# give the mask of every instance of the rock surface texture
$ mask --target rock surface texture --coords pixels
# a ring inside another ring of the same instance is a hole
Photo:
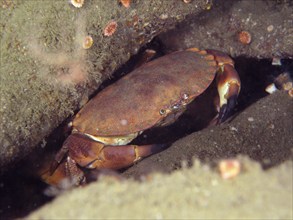
[[[293,178],[292,168],[293,148],[293,102],[287,91],[278,91],[269,96],[265,91],[266,86],[274,81],[274,77],[285,72],[292,84],[293,24],[292,1],[286,0],[271,1],[267,0],[254,1],[200,0],[132,0],[129,7],[123,6],[119,0],[85,0],[82,7],[76,8],[67,1],[41,1],[5,0],[0,2],[1,9],[0,30],[0,175],[0,219],[13,219],[25,216],[25,219],[88,219],[93,218],[138,219],[199,219],[210,218],[233,219],[240,218],[271,219],[292,219],[293,194],[292,190]],[[231,55],[241,79],[242,86],[234,116],[219,126],[204,126],[210,122],[205,116],[210,116],[209,107],[214,105],[214,100],[209,98],[209,106],[203,99],[210,96],[208,92],[203,94],[196,100],[201,107],[187,110],[196,110],[197,129],[188,126],[193,119],[186,113],[180,123],[153,132],[153,137],[146,132],[134,141],[149,144],[157,137],[163,143],[172,143],[168,149],[144,159],[118,174],[101,176],[97,182],[62,193],[54,188],[49,188],[29,175],[46,159],[56,155],[46,153],[62,145],[62,140],[66,135],[65,124],[88,100],[91,96],[112,82],[109,78],[123,75],[130,71],[129,63],[133,64],[141,49],[150,48],[157,46],[159,55],[192,47],[203,49],[217,49]],[[233,179],[223,179],[218,170],[219,161],[230,158],[240,166],[240,172]],[[59,196],[53,200],[44,195],[44,187],[46,192],[52,191]]]

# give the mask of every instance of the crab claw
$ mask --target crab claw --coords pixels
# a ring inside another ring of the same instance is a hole
[[[239,94],[240,90],[241,84],[239,76],[237,72],[234,68],[234,62],[230,57],[223,53],[218,51],[212,50],[207,50],[210,54],[214,55],[216,61],[220,69],[217,76],[217,87],[220,101],[219,102],[219,111],[217,121],[218,125],[219,124],[226,120],[229,116],[232,110],[235,106],[237,102],[237,98]]]
[[[220,99],[220,103],[219,105],[220,107],[218,119],[218,123],[221,123],[226,120],[231,112],[235,106],[237,102],[237,98],[240,91],[240,80],[238,75],[234,67],[228,64],[224,64],[222,68],[223,68],[223,72],[219,74],[218,79],[218,91]]]
[[[43,168],[39,173],[42,180],[48,184],[53,186],[57,186],[61,188],[69,188],[72,186],[80,185],[84,183],[85,181],[85,177],[83,172],[70,157],[66,157],[66,159],[56,166],[54,170],[52,170],[52,164],[47,167]],[[54,162],[54,166],[56,165]]]
[[[93,169],[112,169],[117,170],[128,167],[132,165],[136,162],[143,158],[151,155],[160,151],[164,149],[165,145],[160,145],[156,144],[152,145],[144,145],[140,146],[134,145],[119,145],[117,146],[105,145],[102,143],[93,140],[81,134],[75,133],[68,137],[66,141],[65,145],[70,145],[69,152],[69,157],[73,159],[76,163],[82,167]]]
[[[60,186],[63,183],[73,185],[80,185],[87,182],[85,174],[82,170],[82,168],[97,169],[110,169],[117,170],[128,167],[143,158],[163,150],[168,145],[158,145],[160,144],[136,146],[138,145],[120,145],[116,146],[104,145],[103,143],[95,141],[89,137],[85,135],[77,133],[73,133],[65,141],[61,149],[56,155],[55,159],[51,164],[49,168],[43,169],[45,171],[41,173],[41,178],[50,185]]]

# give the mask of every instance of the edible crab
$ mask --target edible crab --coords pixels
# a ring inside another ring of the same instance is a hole
[[[65,141],[61,149],[55,156],[55,162],[51,164],[51,168],[42,174],[43,180],[52,185],[57,185],[67,178],[77,185],[87,182],[83,169],[121,169],[129,166],[143,158],[161,150],[162,146],[157,144],[137,146],[128,144],[144,131],[153,127],[163,126],[173,123],[185,110],[187,105],[206,90],[215,78],[219,97],[217,123],[223,122],[234,107],[240,90],[240,79],[235,69],[233,60],[227,55],[221,52],[213,50],[200,50],[195,47],[184,51],[175,52],[144,64],[100,92],[79,111],[72,122],[72,133]]]

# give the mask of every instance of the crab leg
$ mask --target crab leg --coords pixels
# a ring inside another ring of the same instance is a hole
[[[221,123],[226,120],[230,113],[233,108],[235,107],[238,95],[240,91],[241,84],[239,76],[237,72],[234,68],[234,63],[232,59],[230,57],[223,53],[218,51],[212,50],[207,50],[208,53],[214,55],[215,59],[219,65],[220,69],[217,75],[217,88],[220,100],[219,105],[220,110],[219,108],[218,122],[216,123]]]

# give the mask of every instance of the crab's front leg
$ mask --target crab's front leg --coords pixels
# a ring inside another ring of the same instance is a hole
[[[166,145],[144,145],[140,146],[134,145],[119,145],[117,146],[105,145],[90,138],[83,134],[77,133],[73,133],[67,138],[59,152],[55,157],[55,161],[51,167],[51,172],[48,172],[42,175],[42,179],[50,185],[57,185],[65,179],[69,179],[75,186],[87,181],[85,175],[81,169],[83,168],[92,169],[108,169],[117,170],[128,167],[143,158],[163,150]]]
[[[76,163],[82,167],[93,169],[112,169],[117,170],[128,167],[132,165],[141,159],[150,155],[158,152],[162,150],[165,145],[159,145],[155,144],[151,145],[144,145],[140,146],[136,145],[106,145],[100,142],[94,140],[82,134],[74,133],[68,137],[64,144],[65,146],[68,145],[69,152],[68,153],[69,157],[73,159]]]
[[[234,68],[234,63],[232,59],[227,55],[221,52],[213,50],[207,50],[208,53],[214,55],[216,61],[219,67],[219,70],[217,74],[217,86],[219,97],[219,114],[217,119],[217,123],[220,123],[226,120],[230,113],[233,108],[235,107],[240,90],[241,84],[239,76],[237,72]]]

